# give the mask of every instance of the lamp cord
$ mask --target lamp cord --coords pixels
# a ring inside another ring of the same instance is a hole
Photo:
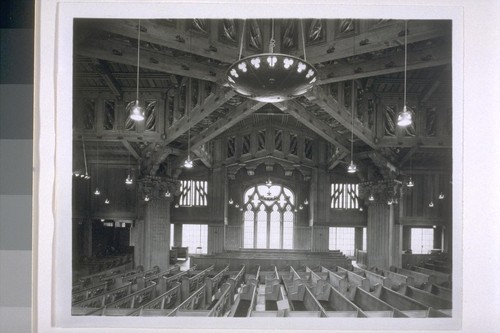
[[[84,159],[85,171],[85,175],[88,175],[87,163],[86,158],[86,153],[84,140],[84,136],[82,134],[82,141],[83,151]]]
[[[243,20],[243,26],[241,36],[240,45],[239,56],[239,60],[241,60],[243,47],[244,38],[244,34],[245,30],[246,20]]]
[[[302,44],[304,55],[304,61],[307,61],[306,54],[305,39],[303,23],[303,21],[301,18],[300,22],[301,28]]]
[[[405,20],[405,58],[404,63],[405,61],[404,68],[404,106],[406,106],[406,90],[407,72],[407,20]]]
[[[274,19],[272,19],[271,24],[271,36],[269,44],[269,53],[274,53],[274,49],[276,42],[274,36]]]
[[[137,68],[136,79],[137,83],[136,88],[136,99],[138,102],[139,98],[139,75],[140,57],[140,46],[141,28],[141,21],[139,18],[138,25],[138,37],[137,56]]]

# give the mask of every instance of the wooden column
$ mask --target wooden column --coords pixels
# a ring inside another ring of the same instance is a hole
[[[182,224],[174,224],[174,239],[173,237],[174,246],[181,247],[182,245]]]
[[[367,250],[363,248],[363,228],[361,227],[356,227],[355,230],[355,249],[366,251]]]
[[[208,245],[207,254],[221,253],[224,249],[224,227],[226,207],[226,171],[224,167],[216,167],[212,169],[209,186],[209,205],[210,223],[208,226]]]
[[[153,200],[147,203],[145,208],[144,225],[144,269],[150,269],[158,265],[162,271],[167,269],[169,265],[170,233],[170,204],[167,200]]]
[[[383,268],[388,268],[394,262],[393,258],[395,243],[393,231],[394,227],[394,218],[393,207],[383,203],[369,205],[368,210],[367,248],[368,256],[368,265]]]

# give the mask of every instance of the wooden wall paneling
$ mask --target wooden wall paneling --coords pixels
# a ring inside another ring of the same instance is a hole
[[[299,250],[311,250],[311,227],[307,226],[295,226],[294,229],[294,249]]]
[[[225,250],[238,250],[243,247],[242,235],[242,229],[241,225],[226,225],[225,228]]]
[[[312,226],[312,246],[311,250],[315,252],[326,252],[328,251],[329,239],[329,228],[326,226],[319,226],[315,225],[317,226]]]
[[[209,255],[223,252],[224,250],[224,225],[209,225],[208,228],[208,243],[207,254]]]

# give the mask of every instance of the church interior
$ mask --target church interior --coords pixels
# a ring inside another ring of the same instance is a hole
[[[72,315],[102,316],[293,317],[452,317],[452,311],[452,190],[452,26],[449,20],[341,19],[278,19],[75,19],[73,52]]]

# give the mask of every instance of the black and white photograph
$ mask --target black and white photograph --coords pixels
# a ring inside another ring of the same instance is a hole
[[[39,317],[41,327],[131,332],[135,329],[210,330],[226,329],[264,331],[279,330],[459,330],[463,319],[463,152],[463,17],[459,7],[429,9],[415,6],[375,6],[364,8],[322,4],[308,9],[306,4],[263,3],[225,6],[206,3],[177,5],[170,3],[106,2],[98,4],[62,1],[43,36],[53,31],[53,80],[40,80],[41,89],[55,89],[53,100],[41,95],[50,111],[48,119],[39,114],[41,140],[47,140],[47,153],[36,156],[48,186],[33,187],[38,196],[52,195],[35,206],[36,214],[48,216],[38,230],[37,310],[49,314],[50,320]],[[52,299],[49,311],[40,308],[43,297]]]
[[[73,61],[72,302],[72,315],[106,316],[305,317],[373,317],[448,318],[453,316],[452,103],[451,20],[399,19],[297,19],[291,18],[241,19],[74,19]]]

